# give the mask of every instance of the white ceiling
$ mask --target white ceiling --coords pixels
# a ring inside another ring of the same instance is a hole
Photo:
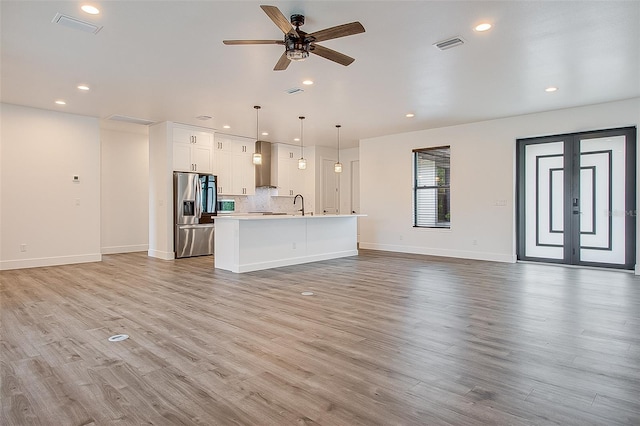
[[[219,129],[227,123],[232,128],[223,132],[256,137],[255,105],[261,105],[260,128],[269,132],[265,140],[291,143],[300,133],[299,115],[304,115],[304,145],[336,146],[336,124],[341,124],[341,146],[356,146],[359,139],[389,134],[630,98],[640,96],[640,1],[338,1],[89,1],[102,11],[95,17],[80,11],[81,1],[1,1],[1,102],[105,118],[117,114],[159,121],[175,121]],[[320,43],[357,59],[346,68],[315,55],[300,63],[292,63],[286,71],[272,71],[284,48],[278,45],[224,46],[222,39],[280,39],[283,34],[258,6],[262,3],[278,6],[285,16],[298,12],[306,16],[306,33],[353,21],[361,21],[366,33]],[[104,27],[95,35],[51,23],[57,11]],[[461,36],[467,44],[445,51],[437,50],[432,44],[453,36]],[[474,32],[473,26],[486,20],[494,27],[487,33]],[[304,93],[288,95],[286,89],[304,87]],[[92,88],[86,94],[75,88],[82,82]],[[301,86],[304,78],[315,80],[314,86]],[[560,87],[556,93],[545,93],[546,86]],[[210,115],[212,120],[198,121],[195,116]],[[66,106],[54,105],[56,99],[65,99]],[[404,116],[409,111],[416,114],[411,120]]]

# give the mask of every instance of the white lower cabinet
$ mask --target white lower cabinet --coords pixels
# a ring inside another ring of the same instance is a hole
[[[276,187],[278,192],[278,196],[292,197],[302,192],[304,188],[305,170],[298,169],[298,160],[301,156],[301,148],[293,145],[283,144],[272,144],[272,182]]]
[[[216,135],[213,152],[214,164],[213,169],[218,178],[218,193],[222,195],[255,195],[255,167],[252,162],[253,150],[253,141],[246,138],[235,137],[226,135]]]

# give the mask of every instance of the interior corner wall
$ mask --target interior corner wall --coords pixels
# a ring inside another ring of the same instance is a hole
[[[149,246],[149,170],[148,127],[132,124],[140,129],[133,131],[100,127],[101,148],[101,253],[105,254],[147,251]]]
[[[526,115],[443,128],[439,128],[360,140],[361,211],[369,216],[360,219],[360,248],[506,262],[516,262],[516,140],[522,138],[640,125],[640,97],[628,100]],[[413,174],[412,149],[445,146],[451,146],[451,229],[413,228]],[[636,256],[640,265],[640,252],[636,238]]]
[[[0,194],[2,210],[0,216],[0,270],[97,261],[101,261],[100,244],[100,147],[98,119],[90,117],[7,104],[0,104],[1,131],[0,144]],[[74,174],[80,178],[78,182],[73,181]]]

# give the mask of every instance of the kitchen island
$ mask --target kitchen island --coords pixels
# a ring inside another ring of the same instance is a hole
[[[232,215],[215,217],[215,248],[214,263],[216,268],[240,273],[311,262],[357,255],[357,218],[364,215]]]

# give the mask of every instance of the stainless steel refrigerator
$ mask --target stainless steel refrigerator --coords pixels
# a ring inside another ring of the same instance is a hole
[[[217,213],[217,188],[216,175],[180,172],[174,172],[174,249],[176,258],[206,255],[214,254],[214,234],[215,228],[214,217]]]

